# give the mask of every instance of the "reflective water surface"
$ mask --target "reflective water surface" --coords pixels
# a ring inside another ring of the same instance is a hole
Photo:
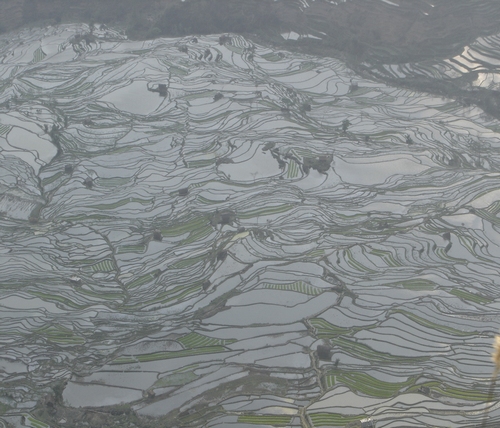
[[[74,37],[89,30],[84,24],[22,31],[0,38],[0,317],[1,418],[16,425],[57,382],[64,381],[63,402],[74,407],[128,404],[141,416],[170,417],[177,426],[342,426],[371,416],[379,427],[479,425],[484,414],[492,368],[489,355],[491,340],[499,325],[500,186],[498,121],[455,101],[362,79],[340,61],[273,50],[236,35],[221,46],[218,36],[131,42],[110,28],[96,29],[90,44]],[[459,61],[473,61],[476,46],[488,46],[499,55],[499,37],[475,41],[457,61],[432,65],[438,73],[456,73]],[[497,85],[497,74],[484,72],[478,76],[477,86]],[[416,65],[384,67],[386,73],[419,73]],[[489,419],[500,420],[497,401],[490,403]],[[27,417],[25,425],[38,426],[35,418]]]

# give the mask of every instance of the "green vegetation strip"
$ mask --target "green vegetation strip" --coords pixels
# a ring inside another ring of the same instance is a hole
[[[335,426],[333,427],[342,426],[342,427],[350,423],[355,422],[360,420],[366,418],[366,415],[347,416],[335,413],[314,413],[309,415],[309,416],[315,427],[324,426]]]
[[[416,323],[428,328],[446,333],[455,336],[471,336],[477,332],[465,332],[451,327],[440,325],[434,322],[416,315],[410,312],[403,310],[399,310],[394,310],[390,313],[398,313],[403,315]]]
[[[236,341],[235,339],[224,340],[222,339],[212,338],[202,335],[198,333],[193,332],[177,340],[186,348],[198,348],[210,346],[221,346],[227,344],[232,343]]]
[[[108,204],[99,204],[90,206],[90,208],[92,208],[100,210],[106,210],[115,209],[121,207],[130,203],[139,203],[143,205],[147,205],[151,204],[151,200],[142,199],[138,198],[127,198],[116,202]]]
[[[78,221],[99,220],[116,220],[116,216],[111,215],[97,214],[81,214],[83,215],[63,217],[65,220],[69,221],[73,221],[77,222]]]
[[[310,71],[319,65],[312,62],[304,62],[299,65],[300,70],[294,70],[277,74],[276,76],[283,77],[296,75],[298,73]]]
[[[95,291],[79,287],[77,290],[79,294],[90,297],[94,298],[99,301],[106,300],[110,300],[114,301],[121,300],[125,297],[122,289],[115,289],[104,291],[99,290]]]
[[[129,178],[99,178],[98,181],[98,185],[104,187],[116,187],[121,186],[126,184],[130,181]]]
[[[6,412],[12,408],[12,407],[6,404],[2,403],[0,403],[0,415],[2,415],[6,413]]]
[[[201,286],[196,284],[188,287],[183,285],[175,288],[171,291],[166,294],[167,298],[160,303],[165,303],[176,300],[175,301],[179,302],[187,296],[201,291]]]
[[[85,343],[85,339],[76,335],[69,329],[62,326],[48,326],[36,330],[36,333],[44,337],[49,341],[61,345],[79,345]]]
[[[187,222],[182,223],[166,228],[162,228],[161,232],[164,237],[171,237],[178,236],[195,231],[195,230],[200,229],[207,227],[208,223],[208,219],[204,216],[200,216],[193,219]]]
[[[344,253],[346,257],[345,260],[352,268],[361,272],[377,273],[375,271],[365,266],[361,263],[356,260],[354,256],[351,252],[350,250],[345,250]]]
[[[265,59],[266,61],[270,61],[274,62],[282,60],[284,58],[281,56],[277,54],[279,53],[277,53],[271,52],[273,53],[268,53],[261,56],[261,58]]]
[[[118,254],[129,253],[144,253],[146,249],[146,245],[142,244],[139,244],[135,245],[127,245],[119,246],[117,250]]]
[[[30,416],[28,416],[27,419],[31,426],[35,428],[50,428],[50,426],[49,425],[34,418]]]
[[[418,391],[421,387],[426,387],[430,389],[430,394],[435,393],[441,394],[447,397],[464,400],[471,401],[475,401],[486,402],[489,398],[487,392],[473,391],[475,390],[469,388],[465,389],[454,387],[450,387],[444,386],[440,383],[436,381],[431,382],[427,382],[422,384],[415,385],[407,392],[414,392]]]
[[[45,186],[52,183],[64,175],[64,172],[60,171],[50,177],[48,177],[42,180],[42,185]]]
[[[172,264],[173,265],[169,265],[169,269],[182,269],[193,266],[194,265],[204,260],[209,256],[208,254],[204,254],[204,255],[199,256],[182,260]]]
[[[215,159],[202,159],[204,160],[199,160],[191,161],[187,162],[188,166],[188,168],[203,168],[201,167],[209,166],[215,163]]]
[[[115,270],[115,268],[112,260],[106,259],[96,264],[91,266],[92,271],[97,272],[110,272]]]
[[[397,260],[395,259],[393,254],[389,251],[388,251],[373,249],[372,251],[371,249],[371,254],[376,256],[382,259],[388,266],[393,267],[397,267],[401,266],[401,263]]]
[[[306,283],[302,281],[297,281],[297,282],[286,284],[270,284],[268,283],[264,284],[264,288],[269,289],[281,290],[288,291],[292,291],[315,296],[320,294],[324,291],[319,288]]]
[[[311,325],[315,328],[316,336],[319,338],[330,338],[335,337],[340,335],[344,335],[350,333],[350,329],[345,328],[336,326],[321,318],[314,318],[309,321]]]
[[[473,401],[481,401],[485,402],[489,400],[489,396],[486,392],[482,392],[474,391],[469,389],[465,389],[450,387],[445,386],[444,388],[435,388],[435,391],[439,392],[444,395],[448,397],[457,398],[464,400]]]
[[[485,209],[481,210],[481,211],[485,211],[489,213],[490,214],[495,215],[499,213],[500,211],[500,201],[496,201],[491,204]]]
[[[289,163],[288,169],[287,172],[287,178],[295,178],[299,175],[300,171],[299,166],[295,161],[291,160]]]
[[[161,61],[164,62],[169,68],[169,72],[173,75],[181,76],[185,76],[188,75],[189,72],[186,70],[182,68],[175,66],[170,63],[166,61]]]
[[[335,384],[335,376],[337,376],[333,373],[329,373],[324,376],[324,383],[326,388],[328,389],[332,388]]]
[[[436,256],[437,256],[444,261],[451,262],[461,262],[465,259],[461,259],[449,256],[445,248],[443,248],[439,247],[435,249],[435,252]]]
[[[161,271],[157,269],[153,271],[139,277],[134,280],[126,285],[127,289],[132,289],[146,284],[151,281],[157,278]]]
[[[408,357],[396,356],[386,353],[376,351],[368,346],[350,339],[342,337],[335,337],[330,339],[332,344],[340,347],[344,352],[357,358],[372,362],[389,362],[401,364],[412,364],[421,363],[426,361],[431,357]]]
[[[350,389],[372,397],[383,398],[389,398],[398,394],[401,389],[407,388],[414,384],[416,378],[410,378],[404,382],[394,383],[382,381],[364,373],[354,372],[340,372],[336,378],[337,382],[345,383]]]
[[[33,58],[32,63],[36,63],[42,60],[46,57],[46,55],[41,48],[37,48],[33,54]]]
[[[212,346],[208,347],[198,348],[186,350],[167,352],[160,352],[148,354],[144,354],[135,356],[122,356],[117,358],[111,362],[112,365],[123,364],[130,364],[140,362],[148,362],[162,360],[207,354],[226,352],[228,350],[222,346]]]
[[[213,228],[210,226],[205,226],[207,227],[197,229],[192,231],[187,239],[183,241],[183,245],[186,245],[195,242],[204,238],[212,233],[213,233]]]
[[[464,300],[471,301],[478,304],[483,304],[490,303],[492,300],[488,298],[483,297],[479,295],[475,294],[462,290],[456,289],[452,289],[449,293],[460,298]]]
[[[462,235],[458,237],[458,238],[461,244],[473,255],[477,257],[478,256],[474,250],[474,248],[476,244],[476,241],[471,237]]]
[[[76,309],[82,309],[86,307],[86,305],[80,305],[70,300],[59,295],[54,295],[40,292],[32,291],[31,290],[30,294],[41,299],[45,301],[56,302],[61,303],[69,307]]]
[[[422,291],[433,290],[435,286],[435,284],[431,281],[430,281],[423,279],[411,279],[413,280],[402,281],[400,284],[404,287],[402,288],[408,289],[414,291]]]
[[[261,425],[268,425],[281,427],[288,426],[291,422],[292,416],[286,415],[242,415],[238,417],[237,423],[241,423]]]
[[[170,386],[179,386],[184,385],[191,382],[191,381],[196,380],[199,376],[192,371],[181,373],[175,373],[171,374],[159,379],[159,380],[152,386],[158,388]]]
[[[182,285],[178,286],[173,289],[166,292],[161,293],[157,295],[151,300],[142,300],[138,303],[126,307],[129,310],[136,310],[139,308],[143,308],[155,304],[166,304],[173,301],[177,303],[179,302],[188,296],[197,293],[201,291],[201,285],[195,284],[190,286]]]
[[[8,125],[0,124],[0,135],[2,135],[6,134],[11,130],[12,126]]]
[[[197,198],[198,201],[204,204],[211,205],[219,203],[219,201],[215,200],[211,200],[202,196],[198,195]]]
[[[325,251],[321,249],[315,249],[317,250],[313,250],[308,253],[305,254],[306,257],[311,258],[320,258],[324,256],[325,255]]]

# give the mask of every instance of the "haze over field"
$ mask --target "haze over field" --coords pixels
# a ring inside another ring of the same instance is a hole
[[[92,24],[69,21],[86,10],[61,9],[60,22],[46,22],[45,11],[30,25],[0,34],[0,407],[0,425],[7,427],[230,427],[368,427],[448,427],[497,426],[500,416],[496,391],[490,388],[492,339],[499,327],[499,171],[500,165],[499,86],[500,34],[491,21],[500,8],[490,1],[467,2],[348,1],[344,3],[313,1],[265,4],[276,28],[211,31],[220,24],[197,32],[179,24],[212,7],[210,1],[155,2],[158,12],[154,37],[142,28],[140,13],[135,26],[91,16]],[[444,21],[441,34],[428,32],[420,41],[395,42],[399,23],[381,33],[378,45],[361,29],[347,46],[323,29],[346,13],[353,22],[372,8],[374,23],[405,15],[417,26],[437,8]],[[446,10],[470,12],[469,35],[441,40],[465,29],[462,19],[447,21]],[[240,9],[228,1],[226,13],[234,18],[253,3],[242,1]],[[25,2],[0,1],[0,8],[27,7]],[[175,17],[179,25],[172,35],[165,29]],[[40,11],[40,3],[32,1],[31,10]]]

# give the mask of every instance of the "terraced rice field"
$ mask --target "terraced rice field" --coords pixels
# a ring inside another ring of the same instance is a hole
[[[22,414],[30,426],[47,426],[29,413],[56,381],[68,381],[62,394],[65,404],[76,407],[127,404],[140,416],[169,417],[175,426],[282,426],[342,426],[371,416],[380,427],[464,427],[480,425],[487,407],[490,424],[500,423],[497,394],[486,404],[492,367],[489,356],[492,338],[499,328],[500,184],[500,136],[497,121],[455,102],[362,79],[340,61],[275,51],[239,36],[219,45],[219,36],[131,42],[112,29],[95,29],[95,41],[75,43],[75,35],[89,31],[83,24],[22,31],[0,38],[0,306],[2,315],[0,349],[1,420],[18,424]],[[488,61],[500,54],[500,37],[494,36],[475,43],[488,46]],[[331,349],[327,357],[318,359],[320,345]]]
[[[397,78],[405,78],[409,77],[416,78],[426,77],[450,81],[471,75],[470,81],[463,81],[461,86],[468,89],[475,88],[484,88],[498,91],[500,87],[500,77],[497,69],[500,64],[500,53],[498,49],[500,38],[499,33],[479,38],[463,48],[461,53],[451,57],[442,56],[439,52],[435,52],[437,59],[422,61],[414,63],[388,64],[381,64],[376,66],[373,71],[375,75]],[[496,9],[496,5],[492,3],[489,7],[495,10],[490,10],[492,14]],[[467,13],[467,5],[464,5],[464,13]]]

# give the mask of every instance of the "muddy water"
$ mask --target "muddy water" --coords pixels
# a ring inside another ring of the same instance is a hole
[[[129,404],[138,415],[175,417],[177,425],[244,426],[248,424],[301,426],[301,420],[316,426],[342,426],[371,415],[379,427],[477,425],[483,415],[492,368],[489,359],[490,341],[499,326],[499,138],[497,121],[451,100],[365,81],[337,60],[274,51],[238,36],[221,46],[218,36],[133,42],[110,29],[95,30],[96,41],[75,43],[74,35],[89,30],[83,25],[23,31],[0,39],[0,212],[0,305],[1,309],[0,374],[4,420],[17,423],[57,381],[66,381],[63,402],[72,407]],[[330,361],[317,358],[318,345],[330,347]],[[488,417],[500,417],[494,405]],[[489,74],[477,84],[496,80]]]

